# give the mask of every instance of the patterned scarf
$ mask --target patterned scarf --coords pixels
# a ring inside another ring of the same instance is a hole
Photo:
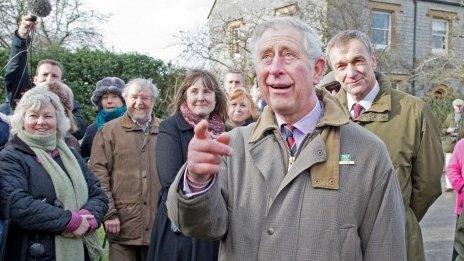
[[[208,120],[207,118],[208,124],[208,128],[213,138],[217,138],[221,133],[225,131],[225,125],[221,117],[216,113],[210,113]],[[195,127],[202,119],[197,115],[192,112],[188,107],[185,102],[180,106],[180,110],[184,118],[190,126]]]
[[[95,120],[96,125],[98,129],[99,130],[103,128],[104,124],[112,120],[121,116],[125,113],[126,109],[126,107],[124,106],[122,106],[115,109],[109,111],[107,110],[102,109],[99,111]]]
[[[63,139],[58,138],[56,132],[48,135],[36,135],[30,134],[21,129],[17,135],[36,155],[39,161],[50,177],[52,181],[57,199],[62,202],[65,210],[77,211],[88,201],[88,190],[86,181],[77,159],[65,143]],[[85,235],[83,238],[74,238],[64,237],[60,235],[55,235],[55,260],[84,260],[84,242],[92,258],[96,258],[101,255],[102,251],[96,233],[93,232]],[[49,152],[56,149],[59,151],[60,158],[65,168],[64,171],[61,167],[52,157]]]

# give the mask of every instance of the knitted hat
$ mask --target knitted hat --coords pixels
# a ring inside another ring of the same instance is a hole
[[[454,101],[453,99],[452,105],[455,106],[462,106],[464,105],[464,101],[461,99],[455,99]]]
[[[125,82],[121,79],[117,77],[105,77],[96,83],[96,88],[93,93],[91,99],[92,103],[97,106],[100,106],[100,101],[101,97],[105,94],[110,93],[117,95],[121,98],[122,102],[124,100],[122,96],[122,90],[123,90],[125,86]]]

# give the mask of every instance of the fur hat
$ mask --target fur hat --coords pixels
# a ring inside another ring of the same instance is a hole
[[[91,100],[93,104],[97,106],[101,106],[100,100],[103,95],[109,93],[111,93],[119,96],[123,102],[122,91],[125,86],[125,82],[121,79],[117,77],[105,77],[96,83],[96,87],[93,93],[92,94]]]

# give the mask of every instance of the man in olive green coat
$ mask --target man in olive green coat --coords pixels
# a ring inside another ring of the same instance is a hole
[[[396,170],[402,192],[406,215],[406,240],[408,255],[408,260],[425,260],[421,231],[419,223],[429,208],[441,193],[440,179],[443,168],[443,155],[441,150],[440,135],[438,124],[431,112],[424,102],[418,98],[400,91],[390,88],[389,84],[377,81],[374,71],[377,65],[376,60],[370,39],[363,33],[353,30],[341,32],[333,37],[328,43],[327,50],[329,61],[334,73],[335,79],[341,84],[342,88],[337,96],[343,107],[350,112],[352,120],[374,133],[385,142],[391,159]]]

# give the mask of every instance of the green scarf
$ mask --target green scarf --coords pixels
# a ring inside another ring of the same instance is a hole
[[[63,139],[58,138],[56,132],[48,135],[34,135],[21,130],[17,135],[36,155],[41,164],[51,178],[55,191],[57,199],[62,202],[65,210],[77,211],[88,201],[88,187],[82,171],[76,158],[69,148],[65,143]],[[85,243],[91,256],[96,261],[102,252],[96,233],[93,232],[85,235],[83,238],[74,238],[64,237],[60,235],[55,235],[55,260],[61,261],[74,260],[84,260],[84,247],[83,243]],[[64,171],[60,166],[51,156],[48,152],[57,148],[65,169]]]

